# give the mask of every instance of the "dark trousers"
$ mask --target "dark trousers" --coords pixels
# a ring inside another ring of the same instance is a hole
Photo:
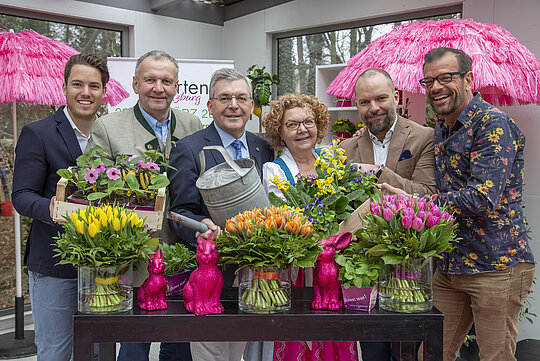
[[[190,344],[186,342],[182,342],[180,343],[161,343],[160,347],[159,358],[160,361],[192,361],[190,349]],[[117,361],[149,361],[150,343],[121,343],[120,350],[118,356]]]

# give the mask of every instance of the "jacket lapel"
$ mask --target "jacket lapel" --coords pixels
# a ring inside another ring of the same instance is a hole
[[[363,133],[358,139],[357,151],[355,155],[354,154],[354,159],[359,159],[358,163],[374,164],[374,155],[372,142],[370,138],[369,133],[366,129]]]
[[[410,132],[409,126],[404,124],[402,118],[398,115],[397,123],[393,133],[388,152],[387,159],[385,166],[394,171],[396,170],[397,164],[400,156],[404,149],[405,144]]]
[[[213,121],[205,130],[205,142],[204,146],[211,145],[218,145],[223,146],[221,139],[218,134]],[[205,171],[214,166],[224,161],[221,156],[218,157],[219,152],[215,151],[205,151],[204,154],[206,163],[206,167]]]
[[[74,131],[70,123],[64,113],[64,107],[61,107],[54,115],[55,119],[57,123],[57,128],[67,147],[73,159],[74,164],[76,160],[82,153],[81,149]]]

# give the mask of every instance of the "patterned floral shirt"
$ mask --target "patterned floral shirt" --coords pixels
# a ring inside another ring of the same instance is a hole
[[[455,249],[438,262],[442,273],[465,274],[507,269],[519,262],[535,262],[527,238],[527,226],[522,210],[522,191],[523,185],[525,136],[509,116],[483,100],[479,93],[473,99],[462,112],[450,131],[442,118],[438,120],[435,130],[435,173],[440,193],[431,197],[440,204],[446,202],[454,213],[458,225],[457,234],[461,239],[454,245]]]

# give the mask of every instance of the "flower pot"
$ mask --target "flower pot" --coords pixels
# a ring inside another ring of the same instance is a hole
[[[351,138],[351,134],[348,132],[336,132],[336,137],[340,138],[341,139]]]
[[[239,286],[239,308],[242,312],[251,313],[275,313],[290,311],[291,303],[291,293],[289,279],[285,280],[286,277],[280,277],[280,273],[278,268],[273,266],[265,266],[250,269],[246,281],[241,282]]]
[[[352,310],[366,311],[370,311],[375,306],[377,298],[378,290],[378,285],[371,287],[362,287],[360,288],[352,286],[348,288],[348,289],[342,286],[342,291],[345,309]]]
[[[167,287],[166,296],[171,297],[179,296],[183,294],[183,290],[186,283],[189,278],[191,271],[185,271],[180,273],[170,274],[164,274],[167,283]]]
[[[338,99],[336,103],[336,106],[339,107],[351,107],[352,105],[352,101],[347,99]]]
[[[5,217],[9,217],[13,216],[13,211],[12,202],[10,201],[2,201],[1,204],[1,216]]]
[[[387,265],[382,267],[379,278],[379,307],[383,310],[407,313],[418,313],[430,311],[433,305],[432,278],[432,261],[430,257],[427,259],[409,259],[397,265]]]
[[[133,302],[132,279],[133,279],[132,264],[109,267],[78,267],[78,311],[82,313],[97,313],[102,314],[128,311],[132,309]]]

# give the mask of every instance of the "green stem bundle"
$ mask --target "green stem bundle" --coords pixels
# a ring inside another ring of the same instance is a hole
[[[397,311],[409,312],[422,311],[425,307],[424,303],[429,301],[429,296],[423,288],[420,282],[416,280],[410,280],[402,279],[391,274],[386,284],[380,284],[380,293],[385,296],[388,297],[392,308],[393,308]]]
[[[129,295],[127,291],[121,288],[121,286],[117,283],[104,284],[96,282],[94,288],[89,292],[83,296],[82,301],[86,307],[90,308],[94,312],[107,312],[120,310],[125,307],[124,303],[129,300]]]
[[[264,313],[269,313],[278,312],[289,306],[291,297],[289,292],[290,291],[283,287],[280,280],[256,278],[251,281],[251,286],[246,288],[241,297],[241,301],[251,312]]]

